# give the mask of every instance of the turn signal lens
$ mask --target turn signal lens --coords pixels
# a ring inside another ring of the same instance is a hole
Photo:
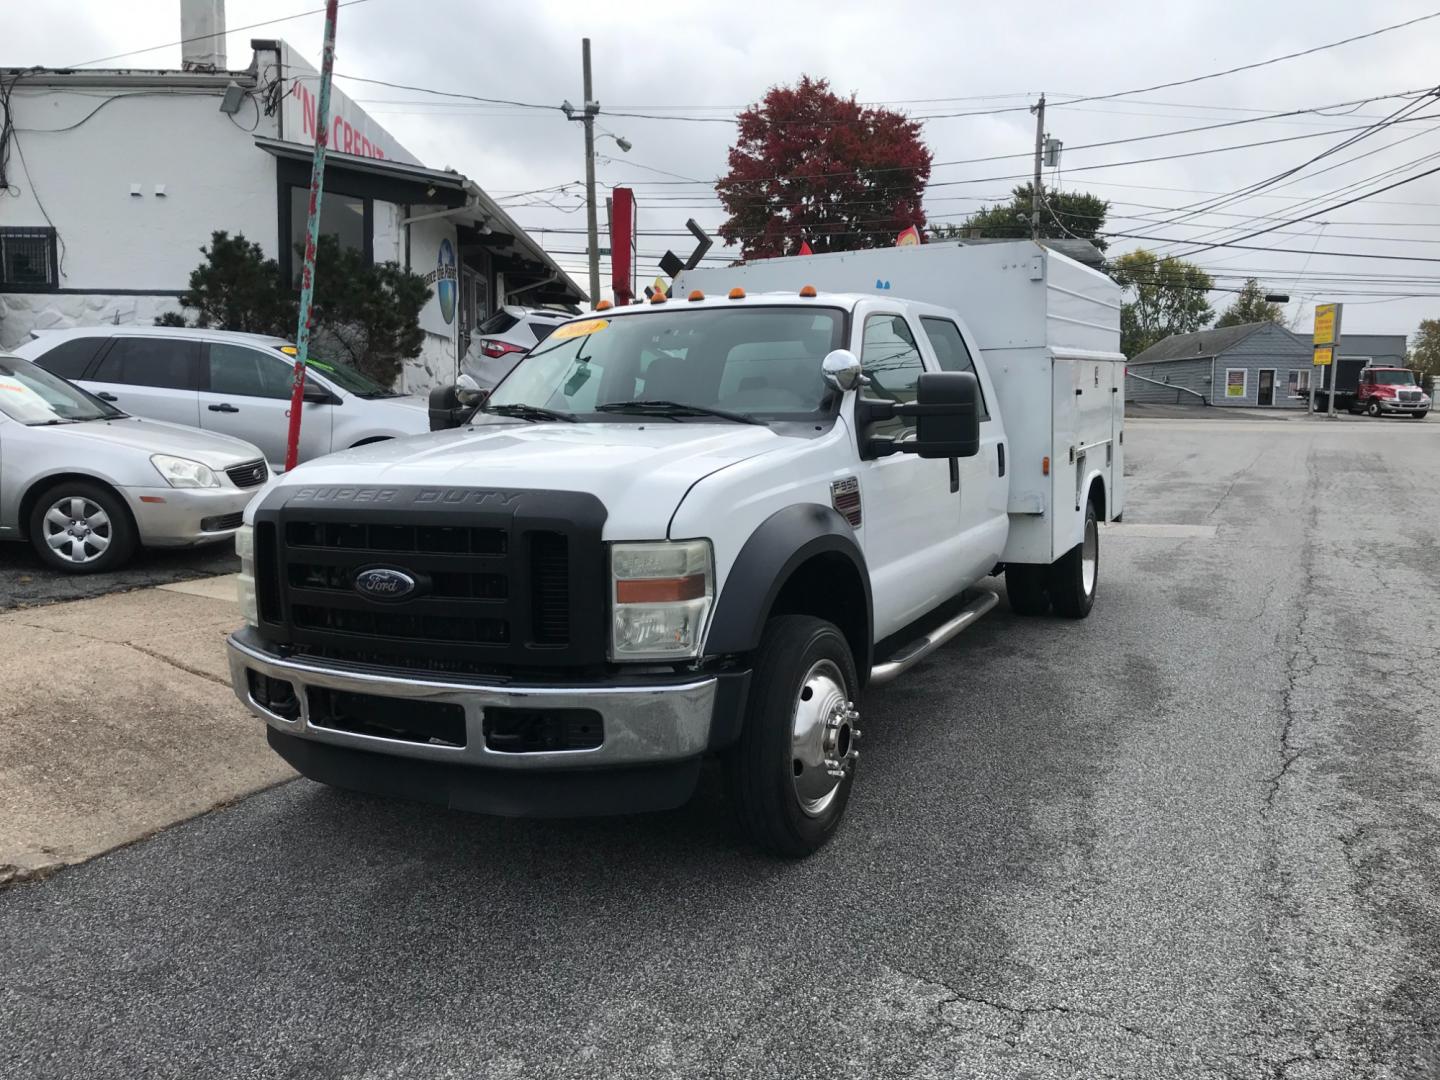
[[[813,298],[817,296],[817,289],[812,285],[806,285],[800,289],[799,296],[803,298]]]
[[[1042,457],[1042,474],[1046,476],[1050,476],[1050,460],[1049,456]]]
[[[694,290],[689,294],[688,301],[703,301],[705,297],[702,291],[698,290]]]
[[[706,591],[706,580],[704,574],[696,574],[683,577],[616,581],[616,602],[620,604],[677,602],[702,598]]]
[[[735,300],[744,299],[746,295],[744,288],[736,287],[730,290],[727,297],[731,300]]]

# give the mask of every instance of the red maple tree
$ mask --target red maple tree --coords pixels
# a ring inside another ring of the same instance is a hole
[[[920,139],[920,124],[895,111],[862,106],[853,95],[844,99],[831,92],[828,81],[802,76],[796,87],[772,86],[761,103],[740,113],[737,142],[729,152],[729,173],[717,182],[716,191],[730,218],[718,230],[726,245],[740,243],[744,259],[794,254],[805,240],[816,253],[893,245],[897,234],[911,225],[924,230],[923,191],[931,171],[931,153]]]

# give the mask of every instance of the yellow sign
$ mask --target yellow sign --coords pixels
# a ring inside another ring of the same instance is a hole
[[[609,324],[608,320],[602,319],[591,319],[562,325],[552,332],[550,337],[561,340],[589,335],[605,329]]]
[[[1313,340],[1313,346],[1334,345],[1335,339],[1337,304],[1323,304],[1317,306],[1315,310]],[[1323,362],[1328,364],[1329,360]]]
[[[1333,347],[1329,346],[1315,348],[1313,355],[1313,363],[1317,366],[1328,366],[1332,364],[1333,356]]]

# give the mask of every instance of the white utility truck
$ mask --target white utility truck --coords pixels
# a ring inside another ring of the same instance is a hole
[[[439,431],[326,456],[277,479],[251,505],[239,541],[245,626],[228,640],[235,693],[267,723],[270,745],[305,776],[335,785],[497,814],[584,815],[676,807],[692,795],[705,757],[720,757],[740,820],[755,843],[782,855],[810,854],[837,828],[857,773],[861,691],[898,677],[988,611],[998,600],[984,580],[1002,572],[1015,611],[1083,619],[1096,598],[1099,524],[1122,513],[1123,357],[1118,353],[1120,289],[1103,275],[1030,242],[949,244],[784,259],[682,274],[671,297],[591,313],[562,324],[479,404],[457,420],[455,391],[431,404]]]

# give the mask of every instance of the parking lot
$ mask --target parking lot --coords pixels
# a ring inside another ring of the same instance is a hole
[[[1019,619],[1000,608],[908,677],[866,697],[865,757],[846,821],[834,843],[806,862],[775,862],[741,846],[712,776],[691,805],[669,815],[571,822],[487,819],[289,782],[48,878],[0,892],[0,1072],[27,1077],[513,1077],[545,1076],[1433,1078],[1440,1075],[1440,574],[1440,423],[1219,420],[1139,420],[1128,427],[1128,512],[1102,539],[1100,598],[1089,620]],[[0,550],[0,595],[56,601],[52,586],[19,548]],[[150,557],[125,585],[229,570],[227,553]]]

